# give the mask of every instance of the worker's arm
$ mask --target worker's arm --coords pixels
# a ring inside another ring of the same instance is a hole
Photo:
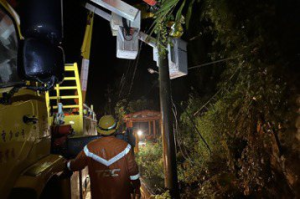
[[[70,171],[76,171],[81,170],[87,165],[87,161],[88,157],[86,155],[83,150],[77,155],[77,157],[75,159],[68,161],[67,166]]]
[[[129,173],[131,182],[134,187],[135,191],[135,194],[139,194],[140,196],[140,187],[141,185],[140,180],[140,176],[137,163],[136,162],[133,153],[133,151],[130,151],[127,156],[127,161]]]

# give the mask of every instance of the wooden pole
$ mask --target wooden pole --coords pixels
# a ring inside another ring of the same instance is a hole
[[[150,136],[151,134],[151,121],[149,121],[148,124],[148,132]]]
[[[170,192],[172,199],[179,198],[178,188],[177,167],[176,158],[175,139],[173,130],[172,125],[172,119],[171,92],[169,70],[167,56],[167,52],[160,47],[159,50],[159,63],[158,61],[159,69],[159,74],[160,96],[160,106],[162,118],[162,123],[161,130],[163,145],[165,180],[165,186]]]
[[[154,119],[153,124],[153,130],[154,138],[156,138],[156,121]]]

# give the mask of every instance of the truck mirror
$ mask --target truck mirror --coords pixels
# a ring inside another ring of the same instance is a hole
[[[26,38],[40,38],[45,39],[50,41],[54,44],[59,44],[62,42],[63,34],[63,8],[62,10],[63,0],[21,0],[20,3],[21,29],[22,35]]]
[[[46,84],[55,78],[57,82],[62,82],[64,75],[64,53],[62,48],[55,46],[46,40],[33,38],[29,38],[22,41],[20,48],[18,69],[19,75],[23,80],[30,81],[34,81]]]

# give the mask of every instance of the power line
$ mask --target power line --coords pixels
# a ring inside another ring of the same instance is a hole
[[[188,153],[184,152],[182,148],[182,141],[180,140],[181,136],[179,134],[180,131],[178,125],[179,127],[178,123],[177,114],[178,116],[177,109],[177,108],[173,100],[172,93],[171,95],[172,111],[174,116],[175,122],[175,126],[173,127],[175,131],[175,135],[176,143],[178,143],[177,147],[180,151],[184,159],[192,163],[194,163],[191,159],[191,158]]]
[[[134,82],[135,77],[137,69],[138,63],[139,63],[140,55],[142,50],[143,44],[143,42],[141,42],[139,46],[139,48],[137,58],[135,61],[135,66],[133,76],[131,80],[131,85],[130,83],[129,91],[127,97],[128,98],[130,96]],[[150,29],[149,28],[145,28],[149,31],[146,31],[146,32],[148,35],[150,30],[152,26],[151,24]],[[150,34],[151,36],[151,33]]]
[[[125,73],[123,73],[122,79],[121,79],[119,88],[120,88],[118,97],[118,101],[122,96],[123,92],[123,89],[127,81],[126,79],[127,79],[129,72],[130,69],[132,65],[131,62],[133,61],[128,60],[127,65],[127,69]]]
[[[139,50],[138,56],[135,62],[135,66],[133,75],[131,81],[130,88],[128,93],[128,97],[131,93],[131,91],[133,86],[136,73],[138,64],[139,63],[140,53],[142,45],[142,42],[140,46],[140,52]]]
[[[200,67],[211,65],[222,62],[229,60],[236,59],[238,57],[240,56],[235,57],[227,58],[211,62],[198,65],[194,66],[193,66],[187,69],[189,70],[197,68],[202,68]]]
[[[206,140],[205,139],[200,132],[195,122],[190,114],[191,113],[188,113],[186,109],[184,109],[179,103],[178,105],[181,110],[187,114],[187,116],[191,122],[194,128],[198,134],[200,138],[208,150],[211,155],[211,151],[212,152],[210,147]]]

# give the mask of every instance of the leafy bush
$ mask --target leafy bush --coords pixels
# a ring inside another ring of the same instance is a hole
[[[163,154],[161,142],[156,143],[148,142],[147,141],[146,146],[140,147],[139,148],[139,152],[136,156],[136,160],[139,166],[140,172],[143,178],[150,187],[155,193],[162,193],[164,189],[164,172],[162,154]]]
[[[293,101],[299,90],[299,63],[297,43],[300,31],[299,23],[283,13],[287,10],[293,14],[298,13],[297,9],[288,7],[284,4],[270,0],[265,1],[255,0],[205,0],[201,2],[191,0],[187,12],[194,30],[187,30],[208,39],[206,46],[209,52],[207,58],[211,61],[226,59],[223,63],[211,65],[211,71],[218,67],[223,66],[222,73],[211,86],[214,92],[200,93],[204,88],[200,86],[191,93],[188,102],[180,105],[183,110],[180,116],[177,132],[178,170],[182,198],[294,198],[299,188],[299,180],[295,176],[300,175],[296,165],[299,164],[299,144],[295,139],[294,119],[296,115],[293,109]],[[159,151],[159,143],[152,149],[146,149],[138,155],[146,178],[157,177],[151,184],[162,187],[161,181],[162,161]],[[177,5],[181,15],[181,6],[187,1],[172,1],[172,5],[161,0],[174,10]],[[197,50],[190,52],[195,61],[200,56]],[[190,49],[197,49],[197,42],[193,42]],[[164,36],[167,27],[159,27]],[[193,75],[197,80],[201,81],[201,75]],[[209,151],[201,136],[203,137],[210,149]],[[159,165],[159,170],[154,169],[155,165]],[[198,6],[197,10],[193,10],[193,6]],[[155,19],[158,21],[166,19]]]

